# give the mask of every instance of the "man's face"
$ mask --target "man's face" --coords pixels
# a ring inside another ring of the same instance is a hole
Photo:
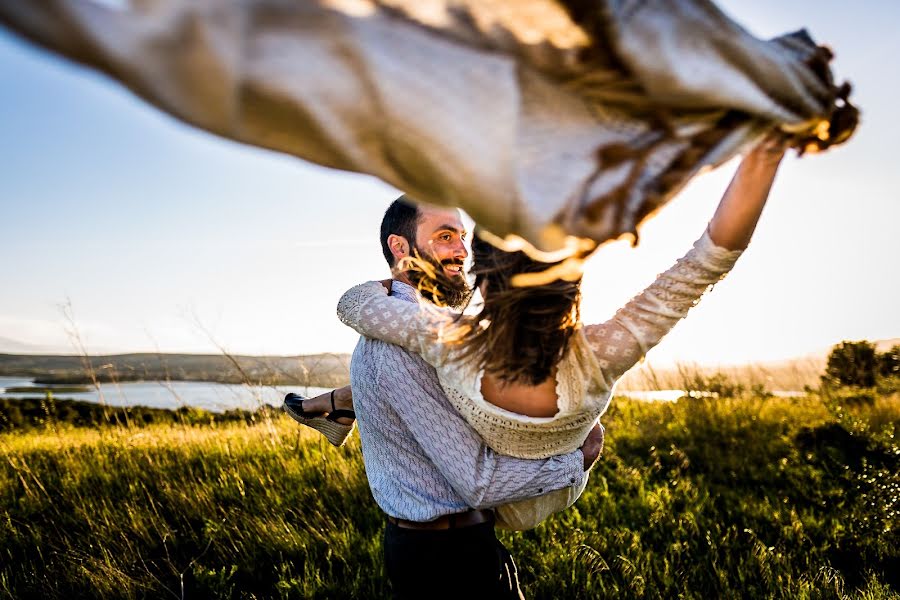
[[[454,308],[459,308],[465,305],[471,296],[472,291],[465,276],[464,263],[468,253],[464,243],[467,235],[458,211],[425,207],[421,207],[416,235],[416,249],[421,257],[432,263],[436,270],[435,277],[424,283],[425,273],[421,271],[412,271],[407,274],[428,300],[440,302]],[[437,293],[431,293],[429,284],[433,285]]]
[[[441,265],[444,273],[450,280],[465,281],[464,262],[468,254],[464,243],[467,235],[458,211],[425,207],[421,207],[416,236],[417,249],[422,256],[431,258]]]

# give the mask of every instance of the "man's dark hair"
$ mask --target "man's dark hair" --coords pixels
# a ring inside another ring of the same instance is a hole
[[[380,237],[384,256],[391,268],[395,267],[395,261],[387,240],[388,236],[392,234],[404,237],[410,245],[410,252],[416,247],[416,233],[419,217],[419,210],[417,205],[404,195],[393,201],[386,211],[381,224]]]

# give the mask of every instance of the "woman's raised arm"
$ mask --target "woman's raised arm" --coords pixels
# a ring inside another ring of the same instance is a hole
[[[742,250],[748,245],[767,199],[779,165],[784,155],[786,147],[783,137],[775,135],[766,138],[745,156],[728,187],[709,225],[709,236],[716,245],[731,250]]]
[[[666,335],[677,322],[681,320],[703,295],[730,270],[748,243],[765,204],[779,164],[784,154],[784,146],[779,138],[767,138],[745,157],[725,193],[707,230],[690,251],[671,268],[657,277],[654,282],[622,308],[606,323],[584,326],[584,334],[598,361],[604,380],[610,386]]]

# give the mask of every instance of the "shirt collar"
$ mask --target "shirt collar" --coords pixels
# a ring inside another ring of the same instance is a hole
[[[392,281],[391,291],[390,295],[406,301],[418,303],[419,297],[416,289],[407,283],[396,280]]]

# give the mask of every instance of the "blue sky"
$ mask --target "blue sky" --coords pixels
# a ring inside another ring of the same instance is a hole
[[[70,301],[77,329],[91,351],[216,351],[214,342],[236,353],[290,354],[351,350],[356,336],[334,318],[334,305],[343,290],[360,281],[387,275],[376,237],[380,215],[397,192],[371,178],[322,169],[291,158],[225,141],[189,128],[146,105],[106,78],[51,56],[0,31],[0,321],[0,351],[5,338],[42,351],[72,351],[60,305]],[[807,26],[817,41],[829,43],[836,51],[835,72],[854,82],[854,101],[863,108],[863,126],[850,144],[827,155],[786,160],[754,242],[733,273],[653,352],[657,359],[712,362],[781,358],[818,350],[843,339],[900,337],[898,261],[900,254],[900,163],[894,155],[900,129],[895,113],[900,97],[898,70],[900,7],[894,3],[792,2],[722,2],[719,6],[764,38]],[[592,260],[585,275],[583,316],[588,323],[603,320],[685,251],[702,230],[736,165],[732,164],[697,180],[644,229],[640,248],[610,244]]]

